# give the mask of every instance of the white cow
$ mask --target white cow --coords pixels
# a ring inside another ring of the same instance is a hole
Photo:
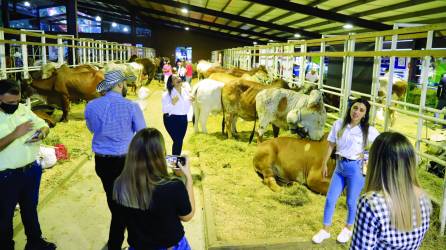
[[[192,94],[195,98],[195,101],[193,102],[193,106],[195,118],[194,124],[195,132],[199,132],[198,124],[201,123],[201,128],[203,133],[207,133],[206,124],[208,117],[211,113],[217,113],[222,111],[221,96],[221,91],[224,85],[224,83],[210,79],[204,79],[199,82],[194,86],[192,90]]]
[[[278,89],[266,89],[259,92],[256,97],[256,110],[259,121],[258,133],[260,141],[267,127],[271,123],[273,126],[274,132],[274,136],[277,136],[280,128],[285,129],[292,129],[303,137],[307,136],[313,140],[320,140],[323,135],[323,130],[326,118],[326,112],[323,103],[322,92],[318,90],[312,90],[309,95],[308,95],[290,90],[280,88]],[[305,117],[305,120],[302,118],[303,110],[307,111],[311,108],[314,114],[312,117]]]
[[[130,76],[132,75],[136,77],[136,79],[133,83],[129,84],[130,86],[134,87],[134,91],[136,92],[136,88],[138,88],[143,85],[144,79],[143,73],[144,67],[140,64],[135,62],[129,63],[123,63],[119,64],[112,62],[106,63],[103,69],[105,73],[106,73],[113,70],[119,70],[123,72],[125,76]]]

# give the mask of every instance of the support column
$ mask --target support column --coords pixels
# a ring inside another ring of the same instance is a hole
[[[135,15],[131,15],[131,38],[133,46],[136,46],[137,40],[136,31],[137,25],[136,21],[136,17]]]
[[[2,17],[2,27],[8,28],[10,27],[9,22],[10,17],[9,12],[9,0],[3,0],[1,1],[2,5],[2,11],[1,9]]]
[[[77,0],[67,0],[66,3],[66,7],[67,27],[67,33],[74,36],[74,38],[78,38],[78,34],[77,13]],[[73,47],[72,49],[68,49],[68,64],[71,65],[76,64],[73,60],[74,51],[75,49]]]

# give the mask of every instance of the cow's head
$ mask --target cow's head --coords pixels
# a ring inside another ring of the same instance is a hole
[[[260,70],[259,70],[252,75],[252,76],[254,79],[256,81],[260,83],[269,84],[271,81],[267,72]]]
[[[327,117],[325,109],[322,104],[322,108],[316,111],[315,109],[306,107],[298,109],[294,109],[290,111],[287,115],[287,121],[289,128],[292,133],[296,133],[303,138],[308,138],[312,140],[319,140],[324,136],[324,131],[323,131]]]
[[[306,107],[308,108],[315,109],[322,109],[323,105],[323,92],[317,89],[312,89],[310,92]]]

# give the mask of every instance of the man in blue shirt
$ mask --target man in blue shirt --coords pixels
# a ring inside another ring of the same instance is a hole
[[[106,94],[103,96],[93,100],[87,104],[85,111],[85,118],[88,129],[93,133],[92,148],[95,154],[95,170],[102,182],[107,198],[108,205],[111,212],[111,222],[108,241],[107,245],[109,250],[121,249],[124,238],[125,225],[121,220],[119,215],[116,209],[116,205],[113,201],[113,185],[115,180],[120,174],[124,166],[126,156],[129,144],[135,133],[146,127],[146,124],[141,110],[137,104],[125,98],[127,90],[126,80],[135,80],[135,77],[125,77],[121,71],[117,70],[105,73],[105,80],[98,84],[96,91]]]

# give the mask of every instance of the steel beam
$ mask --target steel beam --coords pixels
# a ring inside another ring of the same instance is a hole
[[[160,16],[168,17],[189,22],[191,22],[199,24],[226,30],[236,32],[243,33],[247,34],[251,36],[256,36],[262,38],[274,40],[278,41],[282,41],[286,42],[286,39],[280,38],[281,37],[272,36],[247,30],[245,30],[233,27],[220,24],[201,20],[188,17],[165,12],[147,8],[139,8],[142,13],[153,14]]]
[[[214,10],[188,4],[174,1],[170,0],[150,0],[153,2],[177,8],[184,8],[182,7],[188,8],[189,11],[193,11],[206,14],[237,21],[241,22],[269,28],[277,30],[294,34],[295,33],[299,33],[303,36],[314,38],[319,38],[321,34],[314,32],[307,31],[297,28],[293,28],[286,26],[253,19],[241,16],[231,14],[224,12]],[[140,6],[130,5],[135,8],[140,8]]]
[[[392,28],[392,26],[380,23],[346,15],[325,10],[305,5],[287,1],[281,0],[249,0],[249,1],[264,5],[283,9],[288,11],[292,11],[298,13],[314,16],[325,19],[339,22],[344,23],[349,23],[356,26],[363,27],[375,30],[388,30]]]

